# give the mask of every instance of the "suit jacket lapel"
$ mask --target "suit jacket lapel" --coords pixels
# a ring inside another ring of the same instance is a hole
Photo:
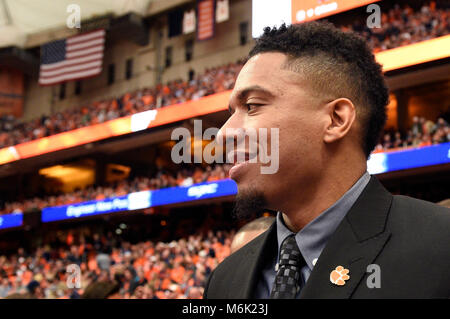
[[[269,229],[248,245],[250,245],[247,258],[243,259],[241,265],[237,266],[240,268],[239,275],[233,278],[232,287],[236,287],[230,291],[232,291],[234,295],[230,298],[238,298],[249,299],[254,298],[254,294],[263,266],[270,262],[272,258],[276,255],[278,250],[277,246],[276,229],[276,223],[274,222]]]
[[[391,234],[385,228],[387,218],[393,197],[373,175],[370,181],[328,242],[320,256],[305,286],[301,291],[300,298],[349,298],[364,276],[367,268],[381,251]],[[330,282],[330,273],[339,265],[349,269],[350,279],[342,286],[338,286]]]

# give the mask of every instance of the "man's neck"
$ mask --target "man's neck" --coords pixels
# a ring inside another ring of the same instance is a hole
[[[299,231],[342,197],[358,180],[367,171],[365,166],[358,170],[353,170],[344,174],[340,173],[335,175],[329,174],[324,174],[322,179],[317,182],[314,187],[310,187],[308,192],[299,197],[298,193],[296,197],[290,200],[285,199],[284,203],[289,203],[289,206],[285,206],[282,210],[284,222],[289,229],[295,233]]]

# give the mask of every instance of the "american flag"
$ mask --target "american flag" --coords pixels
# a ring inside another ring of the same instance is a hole
[[[50,85],[59,83],[70,80],[74,80],[93,76],[99,74],[102,70],[102,65],[105,37],[105,30],[101,29],[95,31],[61,40],[54,41],[46,44],[41,47],[41,60],[39,80],[39,84],[44,85]]]

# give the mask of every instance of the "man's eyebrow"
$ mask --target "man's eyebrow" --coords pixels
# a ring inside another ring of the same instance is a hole
[[[275,94],[273,93],[269,90],[259,85],[252,85],[237,92],[236,95],[236,99],[239,101],[243,101],[250,93],[255,92],[261,93],[271,98],[275,97]],[[230,105],[229,103],[228,109],[231,114],[232,112],[231,103]]]
[[[276,95],[269,90],[259,85],[252,85],[254,86],[250,86],[239,91],[238,92],[236,95],[237,100],[239,100],[240,101],[245,99],[250,93],[255,92],[261,93],[268,96],[269,97],[273,97]]]

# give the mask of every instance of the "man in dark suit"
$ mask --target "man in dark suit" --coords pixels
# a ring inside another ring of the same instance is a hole
[[[278,211],[276,220],[268,230],[224,260],[212,273],[208,279],[204,294],[206,298],[450,298],[450,210],[433,204],[404,196],[392,196],[375,177],[367,173],[367,159],[374,148],[385,124],[388,93],[381,70],[365,41],[353,34],[341,32],[328,23],[309,22],[287,27],[267,28],[262,36],[258,39],[237,79],[230,101],[231,116],[218,133],[223,140],[236,139],[227,128],[242,129],[277,128],[280,140],[274,142],[270,135],[268,149],[274,150],[279,160],[279,169],[273,174],[261,174],[263,163],[249,161],[253,157],[248,149],[239,147],[229,156],[235,160],[229,176],[237,182],[236,209],[238,213],[266,209]],[[236,161],[239,153],[245,153],[245,161]]]

